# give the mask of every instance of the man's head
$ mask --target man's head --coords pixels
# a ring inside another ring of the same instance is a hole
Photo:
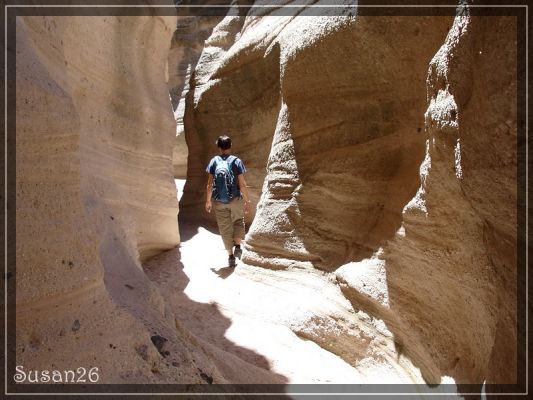
[[[226,151],[230,149],[232,144],[231,139],[226,135],[221,135],[223,136],[219,136],[216,142],[218,148],[222,151]]]

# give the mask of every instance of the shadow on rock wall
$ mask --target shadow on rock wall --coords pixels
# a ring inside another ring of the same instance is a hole
[[[427,349],[425,356],[416,360],[424,364],[434,363],[438,375],[452,376],[459,384],[496,384],[516,382],[517,376],[517,275],[516,239],[517,215],[517,109],[516,24],[512,17],[472,17],[458,22],[449,40],[432,62],[428,80],[430,102],[428,110],[428,134],[432,144],[428,148],[429,167],[422,179],[423,198],[427,211],[427,216],[415,207],[409,207],[405,214],[405,236],[391,241],[385,251],[390,310],[405,327],[395,332],[411,351],[422,343]],[[417,332],[421,343],[412,342],[412,330]],[[470,390],[472,386],[466,385],[462,390]]]
[[[348,24],[309,47],[304,48],[285,65],[282,95],[288,109],[290,133],[294,148],[294,159],[301,184],[294,195],[300,214],[298,229],[300,237],[316,268],[331,271],[350,261],[359,261],[374,254],[401,226],[403,207],[415,194],[419,185],[419,166],[424,156],[424,120],[427,65],[446,34],[451,17],[392,17],[384,18],[360,17],[353,23]],[[421,31],[427,32],[422,45],[419,36]],[[426,30],[431,23],[434,29]]]

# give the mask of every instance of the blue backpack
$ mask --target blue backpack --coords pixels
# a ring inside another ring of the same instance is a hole
[[[221,156],[216,156],[216,166],[213,183],[212,196],[215,200],[228,204],[236,195],[237,185],[235,181],[235,177],[232,169],[233,163],[236,159],[236,156],[229,156],[225,161]]]

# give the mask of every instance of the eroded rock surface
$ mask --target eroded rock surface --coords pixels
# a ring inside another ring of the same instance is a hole
[[[238,9],[234,8],[215,28],[206,43],[191,82],[191,89],[187,95],[184,120],[189,154],[187,176],[180,218],[202,218],[205,199],[206,167],[209,160],[217,151],[215,141],[220,134],[228,134],[233,140],[233,152],[244,160],[247,170],[246,179],[251,192],[254,209],[259,197],[265,174],[265,167],[279,108],[279,53],[277,45],[265,52],[268,46],[262,35],[257,36],[253,30],[246,30],[243,25],[251,21]],[[247,223],[251,222],[254,216],[254,211],[247,216]],[[252,36],[248,39],[238,40],[248,32]],[[245,44],[246,49],[239,48],[239,44]]]
[[[195,69],[203,49],[205,40],[210,36],[213,29],[221,20],[222,16],[214,16],[202,15],[202,11],[195,13],[193,9],[181,8],[176,28],[173,34],[168,59],[168,69],[169,77],[168,84],[176,125],[176,133],[172,156],[175,178],[186,178],[188,150],[185,137],[183,120],[185,111],[185,100],[190,87],[191,75]],[[181,7],[189,4],[200,5],[210,1],[196,2],[185,1],[180,3]]]
[[[420,169],[421,185],[416,195],[404,208],[402,227],[396,237],[385,245],[382,259],[386,261],[389,310],[395,316],[390,325],[399,324],[398,335],[409,350],[426,346],[426,356],[420,357],[421,363],[435,362],[435,373],[454,376],[458,382],[510,383],[516,381],[516,323],[517,179],[517,127],[516,24],[510,17],[471,17],[465,12],[455,22],[443,45],[432,59],[428,76],[428,107],[425,114],[427,139],[425,159]],[[413,326],[420,336],[420,344],[409,343]]]
[[[17,336],[16,363],[26,369],[43,370],[99,367],[100,383],[139,382],[203,382],[196,366],[220,381],[220,374],[212,370],[202,353],[191,357],[192,344],[177,333],[174,317],[156,288],[142,271],[141,261],[179,243],[176,215],[178,210],[171,162],[172,142],[175,130],[165,77],[165,69],[170,41],[177,17],[81,17],[17,17],[17,171],[16,236],[17,254]],[[170,353],[162,358],[149,338],[155,334],[169,339],[164,349]]]

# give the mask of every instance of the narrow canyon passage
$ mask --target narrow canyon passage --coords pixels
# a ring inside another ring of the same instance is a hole
[[[392,337],[382,322],[356,310],[343,294],[333,274],[315,270],[271,270],[239,262],[235,268],[228,267],[226,254],[220,235],[208,228],[187,219],[180,223],[181,245],[152,258],[142,265],[148,277],[156,286],[173,314],[180,317],[176,321],[177,329],[211,359],[213,366],[228,382],[251,384],[300,384],[323,383],[352,384],[380,384],[385,379],[390,383],[422,383],[422,373],[392,345]],[[182,196],[185,179],[175,179],[178,201]],[[204,380],[211,384],[212,378],[208,371],[202,371]],[[444,376],[441,383],[454,383]],[[365,261],[370,267],[373,261],[369,259]]]

